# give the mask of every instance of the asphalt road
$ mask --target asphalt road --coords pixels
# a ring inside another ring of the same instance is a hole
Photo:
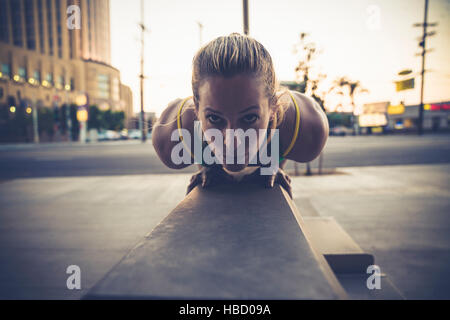
[[[88,176],[177,173],[197,171],[196,166],[191,166],[182,170],[173,170],[164,166],[157,156],[150,142],[143,144],[138,141],[118,141],[82,145],[77,143],[67,144],[60,143],[35,145],[31,144],[5,145],[0,145],[0,180],[29,177]],[[323,163],[325,168],[415,164],[450,163],[450,134],[436,134],[420,136],[410,135],[386,136],[364,136],[330,137],[325,148]],[[311,165],[317,168],[317,159]],[[288,163],[287,169],[292,168],[292,163]],[[300,168],[304,168],[304,164],[300,164]]]

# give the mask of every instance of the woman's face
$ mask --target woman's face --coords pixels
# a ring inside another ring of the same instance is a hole
[[[201,123],[204,132],[209,129],[213,128],[221,131],[224,138],[223,155],[224,168],[234,172],[239,171],[245,168],[249,161],[249,155],[254,153],[252,149],[257,150],[255,145],[249,147],[247,140],[245,150],[245,164],[237,164],[237,146],[241,143],[235,138],[233,144],[229,143],[231,139],[227,138],[226,129],[241,129],[245,131],[249,129],[255,129],[257,134],[259,134],[259,129],[267,129],[271,115],[273,114],[273,109],[269,104],[269,100],[266,94],[264,84],[256,78],[248,75],[237,75],[230,78],[221,77],[219,76],[209,78],[199,87],[199,99],[198,103],[197,116]],[[234,164],[227,163],[226,158],[226,153],[234,152]],[[220,156],[216,151],[216,156]]]

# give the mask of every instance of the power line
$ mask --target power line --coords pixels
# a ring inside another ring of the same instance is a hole
[[[413,24],[413,27],[423,27],[423,32],[422,36],[419,40],[419,47],[423,48],[420,53],[415,55],[422,56],[421,81],[420,102],[419,112],[418,127],[418,133],[419,135],[423,134],[423,128],[424,106],[423,100],[424,96],[424,90],[425,66],[425,61],[426,53],[434,50],[432,49],[426,49],[426,37],[433,36],[437,33],[435,31],[427,32],[427,27],[433,27],[437,25],[437,23],[428,23],[428,0],[425,0],[424,21],[423,23],[417,23]]]
[[[142,142],[146,142],[147,134],[144,107],[144,77],[145,79],[144,72],[144,39],[146,28],[144,22],[144,0],[141,0],[141,21],[139,25],[141,29],[141,48],[140,71],[140,76],[139,74],[140,82],[140,107],[141,109],[139,121],[139,125],[141,133],[141,138]]]
[[[243,31],[245,35],[249,35],[249,24],[248,7],[248,0],[243,0]]]

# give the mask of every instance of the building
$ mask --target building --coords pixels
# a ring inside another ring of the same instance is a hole
[[[131,88],[125,85],[121,84],[120,91],[121,89],[120,95],[122,104],[121,108],[125,113],[126,122],[125,126],[126,128],[130,128],[131,127],[131,123],[134,115],[133,106],[133,96]]]
[[[365,133],[371,133],[381,129],[387,125],[388,121],[387,116],[387,111],[389,104],[388,100],[387,102],[377,102],[364,104],[361,112],[358,116],[358,132]]]
[[[0,107],[10,110],[12,106],[24,106],[32,108],[60,108],[65,105],[71,105],[86,100],[88,105],[98,105],[101,109],[122,110],[129,118],[132,114],[132,106],[131,89],[120,82],[120,71],[111,66],[109,0],[0,0]]]
[[[388,102],[378,102],[364,105],[362,114],[359,115],[359,123],[362,133],[369,133],[376,129],[380,129],[383,131],[397,131],[401,132],[414,131],[418,131],[419,109],[420,105],[392,105]],[[450,102],[445,102],[424,104],[423,123],[423,129],[429,131],[445,131],[450,129]]]
[[[388,128],[391,130],[412,131],[416,131],[418,126],[419,110],[420,105],[390,105],[387,110],[388,116]],[[423,123],[423,129],[433,131],[441,131],[450,129],[450,101],[443,102],[424,104]]]

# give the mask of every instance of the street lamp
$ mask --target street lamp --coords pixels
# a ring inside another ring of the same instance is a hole
[[[77,120],[79,121],[80,125],[80,135],[79,139],[81,143],[85,143],[86,142],[87,134],[87,130],[88,110],[87,111],[88,103],[88,99],[87,95],[83,94],[78,94],[75,100],[78,107],[77,114]]]

